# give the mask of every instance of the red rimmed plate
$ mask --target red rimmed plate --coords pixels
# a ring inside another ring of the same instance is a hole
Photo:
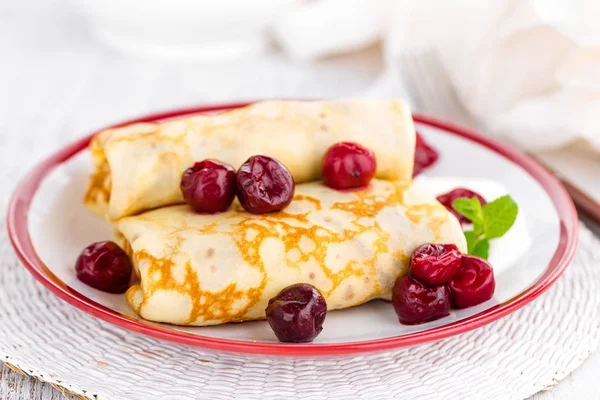
[[[93,134],[62,149],[41,163],[25,177],[15,190],[8,210],[8,225],[9,235],[19,257],[27,269],[50,290],[65,301],[92,315],[130,330],[175,342],[224,351],[285,355],[331,355],[383,350],[417,344],[458,334],[491,322],[518,309],[534,299],[550,287],[566,268],[576,248],[578,221],[574,206],[560,183],[535,162],[519,152],[474,132],[425,116],[415,115],[416,128],[440,153],[440,161],[418,178],[424,189],[436,194],[460,185],[470,187],[490,198],[509,193],[520,206],[519,218],[509,234],[493,243],[490,259],[495,268],[497,288],[493,299],[476,307],[455,311],[447,318],[417,326],[400,326],[390,305],[379,300],[358,307],[329,313],[322,333],[314,343],[297,345],[278,343],[264,321],[229,324],[216,327],[179,327],[142,320],[130,310],[122,295],[113,295],[100,292],[81,284],[75,277],[73,263],[81,249],[91,242],[112,238],[112,230],[109,224],[90,214],[80,202],[90,167],[90,161],[86,149]],[[191,114],[212,112],[239,107],[246,103],[185,109],[138,118],[124,123],[155,121]]]

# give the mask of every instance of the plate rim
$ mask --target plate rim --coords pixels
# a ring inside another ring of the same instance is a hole
[[[100,129],[61,148],[39,163],[23,177],[14,190],[9,203],[7,215],[7,227],[10,240],[20,261],[33,276],[54,294],[67,303],[95,317],[134,332],[180,344],[190,345],[212,350],[252,354],[288,356],[316,356],[339,355],[388,350],[433,341],[463,333],[495,321],[519,309],[535,299],[549,288],[566,269],[574,254],[578,240],[579,221],[575,206],[560,182],[540,165],[522,152],[467,128],[423,114],[413,113],[414,122],[443,130],[447,134],[455,135],[484,146],[519,166],[542,186],[552,202],[560,222],[560,237],[555,253],[542,274],[533,285],[511,299],[464,319],[427,330],[400,336],[353,342],[330,344],[300,344],[266,343],[209,337],[173,330],[148,321],[141,321],[117,312],[94,301],[71,288],[57,278],[38,256],[29,234],[28,213],[35,193],[46,176],[55,168],[87,148],[92,136],[107,128]],[[112,128],[138,122],[154,122],[187,115],[219,111],[242,107],[255,102],[251,101],[180,108],[164,112],[153,113],[121,122],[107,127]]]

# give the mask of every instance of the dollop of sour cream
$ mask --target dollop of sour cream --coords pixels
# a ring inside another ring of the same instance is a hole
[[[498,275],[509,269],[527,250],[530,246],[531,242],[531,237],[528,233],[525,221],[526,216],[519,212],[516,221],[509,231],[502,237],[490,241],[490,246],[489,261],[494,269],[494,273]],[[429,177],[420,175],[415,180],[415,184],[423,192],[435,197],[459,187],[470,189],[480,194],[489,202],[504,195],[510,194],[505,186],[496,182],[489,180],[461,178],[457,177]],[[469,230],[473,228],[469,225],[464,225],[462,229]]]

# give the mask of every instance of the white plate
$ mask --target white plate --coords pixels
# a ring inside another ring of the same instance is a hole
[[[11,208],[9,212],[9,226],[18,254],[33,274],[54,292],[72,304],[96,316],[136,331],[178,342],[225,350],[281,354],[327,354],[384,349],[423,342],[459,333],[492,321],[517,309],[539,295],[558,278],[572,256],[577,240],[577,218],[572,204],[558,182],[521,154],[469,132],[425,117],[419,117],[416,129],[440,152],[439,162],[418,178],[419,185],[433,194],[439,194],[458,186],[471,188],[490,200],[508,193],[516,200],[520,210],[517,222],[505,237],[492,241],[490,260],[495,269],[496,289],[493,299],[478,306],[461,310],[453,310],[448,317],[422,325],[408,326],[399,324],[391,305],[383,301],[373,301],[358,307],[328,313],[323,331],[311,345],[294,345],[278,343],[267,323],[262,321],[207,327],[182,327],[145,321],[131,310],[123,295],[106,294],[82,283],[76,278],[73,265],[81,250],[92,242],[113,239],[112,225],[90,213],[81,202],[91,167],[91,159],[84,140],[65,149],[30,174],[16,191]],[[27,195],[28,191],[35,194],[27,214]],[[28,229],[31,242],[19,231]],[[33,252],[26,248],[32,243]],[[48,171],[39,171],[43,165]]]

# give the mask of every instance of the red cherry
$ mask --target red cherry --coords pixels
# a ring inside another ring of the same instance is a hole
[[[469,198],[477,197],[479,200],[482,206],[488,203],[486,201],[482,196],[475,192],[471,190],[464,188],[456,188],[451,191],[441,195],[436,198],[440,203],[446,207],[448,211],[455,215],[461,224],[470,223],[470,221],[464,216],[453,209],[452,205],[455,200],[462,197]]]
[[[303,343],[313,341],[319,334],[322,330],[322,326],[326,316],[327,310],[326,301],[319,291],[314,286],[304,283],[289,286],[280,291],[274,298],[270,299],[267,307],[265,311],[267,320],[276,335],[280,341],[285,342]]]
[[[196,212],[213,213],[227,210],[231,204],[236,194],[236,187],[235,183],[236,175],[234,168],[228,164],[213,160],[205,160],[196,163],[183,173],[180,186],[184,199]]]
[[[461,266],[449,283],[451,294],[450,298],[453,307],[458,308],[464,308],[477,305],[492,298],[495,290],[495,280],[492,267],[486,260],[475,256],[467,255],[463,255]]]
[[[295,184],[292,176],[288,169],[280,162],[270,157],[257,155],[251,157],[239,168],[236,181],[239,201],[246,211],[256,214],[262,214],[282,210],[291,202],[294,194]]]
[[[411,254],[410,269],[411,275],[420,282],[429,285],[438,285],[448,283],[452,277],[461,266],[461,254],[456,245],[452,244],[433,244],[429,243],[419,247]]]
[[[438,152],[425,141],[417,131],[416,136],[415,158],[414,163],[413,177],[415,177],[421,173],[425,169],[433,165],[438,160],[439,156]]]
[[[128,256],[117,244],[111,241],[104,241],[91,244],[82,251],[77,260],[75,267],[78,279],[90,286],[99,290],[112,293],[122,293],[126,291],[129,285],[132,270],[132,266]]]
[[[374,153],[370,150],[356,143],[348,142],[341,142],[333,145],[328,149],[322,161],[322,174],[325,185],[335,189],[347,189],[367,186],[375,174],[376,170],[376,161]]]
[[[435,286],[427,286],[408,276],[403,276],[398,278],[392,290],[392,303],[401,323],[406,324],[418,324],[438,319],[448,315],[450,311],[450,292],[447,285]]]

